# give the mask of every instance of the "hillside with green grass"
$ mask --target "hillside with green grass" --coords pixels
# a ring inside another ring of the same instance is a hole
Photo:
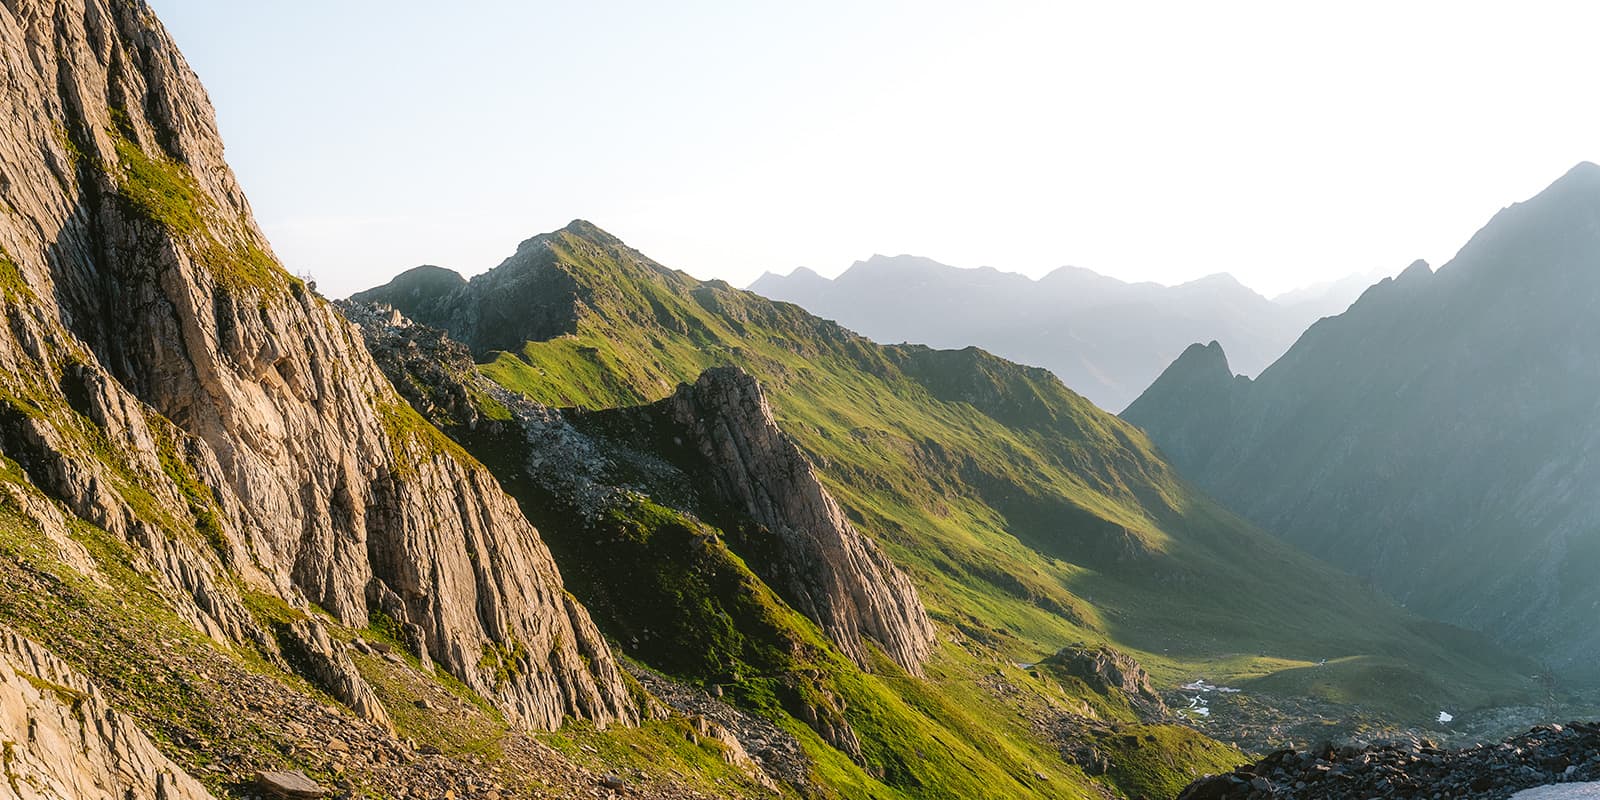
[[[390,304],[422,323],[460,331],[488,379],[538,404],[566,408],[580,421],[660,400],[713,366],[735,366],[758,378],[770,398],[779,427],[802,448],[857,527],[877,540],[911,576],[949,643],[936,653],[924,691],[947,702],[981,687],[986,670],[1036,662],[1071,642],[1109,644],[1134,654],[1167,690],[1198,677],[1233,684],[1265,707],[1315,705],[1325,733],[1427,727],[1440,708],[1469,712],[1531,701],[1531,666],[1459,630],[1421,622],[1354,581],[1280,543],[1224,510],[1179,479],[1140,431],[1089,404],[1042,370],[1021,367],[978,350],[937,351],[915,346],[880,346],[788,305],[662,267],[586,222],[528,241],[503,266],[471,281],[431,279],[423,292],[406,275],[355,299]],[[580,597],[599,610],[608,605],[575,547],[565,551],[550,515],[537,520]],[[514,350],[473,338],[481,320],[520,304],[529,318],[510,323],[530,337]],[[519,458],[496,458],[495,444],[462,437],[535,515],[543,502],[518,488]],[[1224,739],[1245,730],[1214,718],[1201,726]],[[563,304],[516,294],[561,285]],[[625,624],[626,610],[604,621],[608,633]]]

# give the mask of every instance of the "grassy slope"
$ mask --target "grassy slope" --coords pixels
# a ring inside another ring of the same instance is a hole
[[[297,712],[293,704],[334,709],[338,702],[253,649],[220,647],[176,615],[163,591],[136,569],[144,557],[109,533],[77,520],[71,521],[72,539],[88,553],[94,571],[82,572],[8,499],[0,499],[0,623],[39,641],[95,682],[116,708],[134,717],[162,750],[223,798],[242,788],[237,778],[256,769],[301,769],[324,783],[350,782],[359,797],[386,796],[359,773],[336,773],[325,755],[312,751],[283,717]],[[441,670],[425,670],[407,653],[401,667],[374,656],[355,656],[358,665],[389,711],[401,736],[438,748],[445,758],[509,766],[513,774],[520,762],[505,761],[505,748],[521,737],[489,703]],[[715,796],[769,796],[723,762],[717,745],[687,739],[688,721],[678,716],[647,722],[640,728],[600,733],[581,725],[537,737],[581,764],[603,747],[587,766],[599,771],[638,770],[646,782],[690,787]],[[274,597],[247,592],[246,603],[264,629],[305,615]],[[391,642],[397,654],[405,651],[380,628],[348,630],[327,617],[322,620],[336,638]],[[0,458],[0,482],[14,484],[9,491],[38,496],[14,462]],[[547,786],[534,774],[516,774],[508,780],[519,790],[567,790],[566,785]],[[238,687],[255,683],[250,696],[274,698],[239,714]],[[435,700],[428,710],[412,703],[421,696]]]
[[[305,706],[327,709],[331,719],[338,702],[277,662],[275,654],[213,642],[180,616],[167,590],[141,571],[149,567],[146,552],[74,516],[63,504],[45,497],[16,462],[0,453],[0,623],[44,644],[105,692],[114,707],[134,717],[162,750],[221,797],[240,792],[239,777],[257,769],[299,768],[325,783],[350,782],[357,797],[384,796],[357,773],[339,774],[298,735],[286,732],[283,716],[299,714],[299,722],[328,724],[304,715]],[[69,397],[75,369],[91,358],[67,332],[58,330],[48,345],[57,368],[52,375],[12,369],[0,375],[0,427],[15,429],[25,421],[43,422],[58,432],[66,456],[108,466],[112,490],[161,535],[208,547],[227,563],[210,488],[201,483],[179,449],[175,425],[147,408],[164,475],[147,473],[92,419],[72,406]],[[244,221],[223,219],[184,165],[161,154],[149,154],[130,139],[125,115],[112,111],[118,126],[111,131],[122,168],[116,190],[130,212],[160,226],[205,266],[228,292],[252,295],[262,303],[306,289],[253,240]],[[407,669],[370,657],[356,657],[404,736],[437,747],[446,759],[499,763],[507,745],[522,738],[491,705],[441,670],[421,670],[412,658]],[[579,726],[563,734],[540,735],[552,745],[603,740],[609,757],[588,766],[611,769],[626,763],[646,775],[645,780],[727,796],[770,796],[723,762],[715,745],[688,743],[686,719],[674,717],[602,736]],[[402,404],[379,409],[392,440],[468,458],[458,445]],[[20,499],[55,506],[68,522],[73,543],[88,559],[71,556],[26,516]],[[274,626],[306,614],[280,599],[244,588],[244,579],[233,575],[257,624],[270,634]],[[0,315],[15,315],[35,299],[10,255],[0,249]],[[522,762],[505,762],[518,790],[569,790],[573,777],[557,765],[558,784],[546,787]],[[419,709],[410,700],[429,693],[459,698],[469,711]],[[329,616],[323,621],[337,639],[383,639],[384,631],[344,629]],[[284,704],[240,710],[239,694]],[[81,148],[67,140],[81,167],[108,169],[102,162],[85,163]],[[157,493],[182,498],[187,514],[158,498]],[[164,479],[173,491],[155,490]]]
[[[1198,676],[1355,704],[1391,720],[1418,725],[1444,704],[1465,709],[1521,698],[1525,666],[1455,631],[1420,622],[1353,582],[1253,529],[1177,480],[1142,433],[1080,399],[1042,371],[1026,370],[974,350],[941,354],[915,347],[879,347],[796,308],[617,256],[616,246],[561,232],[550,237],[565,269],[590,291],[575,335],[528,344],[521,353],[500,353],[483,371],[500,383],[548,404],[600,408],[655,400],[710,366],[734,363],[767,385],[782,427],[807,450],[850,514],[912,572],[935,616],[1018,661],[1031,661],[1070,641],[1104,641],[1135,651],[1162,681]]]

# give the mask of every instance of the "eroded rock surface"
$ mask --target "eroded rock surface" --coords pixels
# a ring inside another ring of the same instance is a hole
[[[1084,681],[1090,688],[1104,695],[1121,695],[1144,719],[1160,719],[1168,716],[1168,709],[1141,665],[1129,656],[1104,646],[1094,647],[1073,645],[1064,648],[1044,661],[1044,665]]]
[[[158,750],[133,720],[112,709],[96,688],[42,646],[0,627],[0,741],[4,742],[0,795],[17,800],[121,800],[132,797],[171,800],[211,800],[212,794]]]
[[[842,650],[863,663],[862,637],[876,641],[892,659],[912,673],[919,673],[931,650],[935,632],[913,584],[872,541],[854,528],[798,447],[779,430],[761,386],[749,375],[732,367],[707,370],[694,385],[686,385],[667,401],[677,422],[692,433],[694,443],[714,471],[717,490],[776,536],[782,544],[784,574],[778,589],[793,606],[818,622]]]
[[[177,591],[192,622],[220,640],[251,641],[261,635],[238,599],[240,584],[302,604],[315,603],[346,625],[366,626],[375,596],[398,598],[388,612],[419,632],[426,654],[527,727],[552,728],[571,714],[605,724],[637,718],[614,659],[583,609],[565,595],[554,563],[534,529],[488,473],[414,414],[378,370],[361,342],[332,306],[277,265],[224,158],[211,107],[195,76],[144,2],[41,0],[0,4],[0,202],[0,305],[0,446],[30,480],[78,516],[136,545],[149,571]]]

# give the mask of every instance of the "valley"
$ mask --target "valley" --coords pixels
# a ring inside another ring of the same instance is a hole
[[[228,161],[211,97],[144,0],[4,0],[0,5],[0,415],[0,797],[34,800],[274,798],[792,798],[796,800],[1124,800],[1272,793],[1334,770],[1365,790],[1410,786],[1383,769],[1448,769],[1450,785],[1519,788],[1596,772],[1576,756],[1594,730],[1530,726],[1597,713],[1584,669],[1595,637],[1567,630],[1591,602],[1583,488],[1590,361],[1584,347],[1600,183],[1589,165],[1499,218],[1439,274],[1416,266],[1317,324],[1255,379],[1234,376],[1220,345],[1191,347],[1119,418],[1054,374],[961,341],[887,345],[799,306],[665,265],[585,219],[521,241],[497,267],[471,276],[423,265],[347,298],[328,297],[276,255]],[[1257,352],[1264,367],[1295,325],[1275,313]],[[1524,388],[1477,387],[1452,407],[1449,388],[1481,382],[1486,364]],[[1206,281],[1177,293],[1233,295],[1229,281]],[[1521,733],[1515,755],[1493,745],[1446,753]],[[1306,309],[1328,300],[1329,288],[1291,298]]]

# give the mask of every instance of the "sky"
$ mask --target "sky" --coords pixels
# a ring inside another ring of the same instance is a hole
[[[1267,295],[1351,273],[1400,269],[1418,257],[1440,266],[1498,209],[1534,194],[1581,160],[1600,161],[1600,108],[1592,81],[1600,71],[1600,3],[946,2],[942,0],[769,2],[452,0],[150,0],[210,92],[233,167],[280,259],[336,297],[374,285],[423,262],[474,274],[497,265],[525,238],[587,218],[665,265],[739,284],[804,265],[830,276],[875,253],[924,255],[956,266],[991,266],[1038,276],[1068,263],[1125,279],[1175,283],[1225,271]]]

